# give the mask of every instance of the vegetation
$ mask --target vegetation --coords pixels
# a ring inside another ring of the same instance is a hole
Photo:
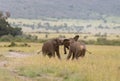
[[[0,80],[3,81],[23,81],[18,78],[15,78],[15,76],[11,75],[10,72],[5,69],[1,69],[0,67]]]
[[[49,34],[39,34],[39,36],[35,34],[31,35],[33,34],[30,35],[24,34],[15,36],[10,35],[6,35],[2,36],[1,35],[0,42],[37,42],[42,43],[50,39],[55,37],[66,38],[66,37],[69,38],[69,33],[68,35],[64,34],[60,35],[52,34],[53,35]],[[81,36],[79,41],[83,41],[85,44],[98,45],[111,45],[120,46],[120,41],[119,36],[116,36],[115,40],[114,37],[113,40],[110,36],[111,39],[107,38],[107,36],[96,36],[90,37],[92,36],[89,37],[88,35],[82,36],[81,37],[82,34],[79,35]],[[71,35],[70,33],[70,37],[73,37]]]
[[[81,41],[83,41],[87,44],[100,45],[115,45],[120,46],[120,40],[119,39],[117,40],[109,40],[105,38],[101,37],[96,39],[98,40],[97,41],[93,40],[87,40],[89,41],[83,40]]]
[[[24,35],[11,36],[13,35],[7,35],[1,36],[0,41],[3,42],[41,42],[43,40],[38,40],[37,36],[28,35],[22,34]]]
[[[50,18],[42,19],[42,18],[40,19],[36,19],[32,20],[28,19],[8,19],[8,20],[12,26],[19,27],[23,28],[23,31],[26,32],[40,32],[38,33],[45,32],[55,32],[60,33],[58,32],[69,33],[75,33],[73,32],[80,33],[89,33],[98,35],[103,34],[107,35],[108,34],[114,33],[115,34],[119,34],[119,28],[120,30],[119,23],[113,23],[112,20],[114,19],[108,20],[110,21],[106,23],[105,24],[103,20],[89,20],[73,19],[60,19],[52,18],[48,19]],[[116,20],[115,18],[114,20]]]
[[[90,52],[91,50],[93,54],[89,54],[87,53],[85,57],[78,60],[70,61],[66,61],[66,56],[68,55],[64,55],[63,51],[63,47],[59,48],[61,49],[60,51],[62,58],[62,60],[59,60],[56,58],[49,59],[48,57],[43,57],[41,53],[38,56],[35,52],[36,50],[41,49],[42,44],[34,43],[30,43],[28,44],[32,46],[30,47],[23,47],[11,48],[7,47],[1,48],[0,49],[5,58],[5,53],[9,50],[11,49],[16,50],[20,50],[25,52],[26,53],[31,53],[34,55],[22,58],[8,58],[8,63],[5,64],[8,66],[0,67],[0,80],[3,81],[119,81],[120,79],[119,75],[120,73],[120,63],[119,59],[120,57],[119,52],[120,54],[119,46],[109,46],[91,45],[87,45],[87,48]],[[0,43],[0,45],[9,45],[9,43]]]
[[[20,44],[18,44],[14,43],[16,42],[12,42],[7,46],[5,44],[5,47],[30,47],[31,46],[26,43]]]
[[[8,35],[9,34],[13,36],[20,35],[22,34],[21,28],[16,28],[18,27],[15,28],[11,27],[9,23],[8,23],[6,19],[11,15],[8,13],[7,12],[5,17],[3,14],[3,12],[0,12],[0,37],[4,35]]]

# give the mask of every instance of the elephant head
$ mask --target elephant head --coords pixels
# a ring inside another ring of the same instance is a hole
[[[45,42],[42,47],[42,51],[43,55],[48,55],[50,57],[55,57],[55,52],[57,56],[60,60],[61,59],[59,51],[59,46],[63,44],[63,40],[62,40],[58,38],[54,38],[56,39],[52,39]]]
[[[76,35],[76,36],[72,38],[66,39],[63,40],[64,50],[64,54],[68,53],[66,52],[66,48],[69,49],[70,44],[71,44],[76,41],[78,41],[79,37],[79,35]]]
[[[54,46],[55,45],[63,45],[63,39],[57,38],[53,39]]]

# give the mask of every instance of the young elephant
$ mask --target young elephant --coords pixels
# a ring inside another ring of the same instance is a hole
[[[83,57],[84,57],[86,52],[86,47],[84,43],[81,43],[77,41],[74,41],[74,42],[70,44],[69,55],[68,53],[67,60],[71,59],[70,58],[72,54],[73,55],[72,60],[76,58],[77,60],[80,56]]]
[[[66,39],[63,40],[64,50],[64,54],[67,54],[66,49],[66,48],[69,49],[70,43],[75,42],[73,41],[78,41],[79,37],[79,35],[76,35],[76,36],[72,38]]]
[[[54,57],[55,57],[55,51],[57,56],[60,60],[61,59],[59,51],[59,45],[62,45],[62,40],[61,40],[57,38],[55,39],[53,39],[49,40],[43,44],[42,48],[42,52],[44,56],[47,55],[49,56],[47,57],[51,57],[49,58]]]

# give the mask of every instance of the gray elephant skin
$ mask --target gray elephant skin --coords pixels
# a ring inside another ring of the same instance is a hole
[[[49,58],[54,57],[55,57],[55,53],[60,60],[61,58],[59,51],[59,46],[62,45],[62,40],[61,40],[57,38],[53,39],[52,39],[45,42],[42,47],[42,53],[45,57],[47,55]]]
[[[66,47],[69,51],[70,42],[71,43],[75,41],[78,41],[79,37],[79,35],[76,35],[76,36],[72,38],[66,39],[63,40],[64,50],[64,54],[67,54],[66,49]]]
[[[72,55],[72,60],[76,58],[77,59],[80,57],[84,57],[86,52],[86,47],[84,43],[82,42],[78,42],[79,36],[80,35],[76,35],[76,36],[72,38],[66,39],[63,41],[64,48],[64,52],[66,55],[67,51],[66,53],[66,47],[69,51],[69,55],[68,53],[67,59],[69,60]]]
[[[71,56],[73,56],[72,59],[72,60],[77,59],[80,57],[84,57],[86,52],[86,48],[85,44],[81,42],[76,41],[70,44],[70,46],[69,53],[67,57],[67,60],[69,60]]]

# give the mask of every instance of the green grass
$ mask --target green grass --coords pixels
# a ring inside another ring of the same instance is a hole
[[[0,81],[23,81],[21,80],[17,77],[15,75],[11,75],[11,74],[8,70],[4,69],[1,69],[0,67]]]
[[[8,50],[11,49],[18,50],[22,50],[26,52],[33,53],[34,53],[34,56],[23,58],[8,58],[10,59],[9,64],[7,67],[7,68],[11,68],[17,71],[15,75],[20,76],[28,78],[32,80],[33,81],[119,81],[120,79],[119,74],[120,76],[120,53],[120,46],[110,46],[92,45],[87,45],[88,50],[89,50],[94,54],[89,54],[87,53],[85,57],[78,60],[70,61],[72,60],[67,61],[66,59],[67,55],[64,55],[63,52],[63,47],[61,47],[60,53],[61,51],[62,60],[58,60],[57,56],[56,58],[49,59],[48,57],[43,57],[41,53],[38,55],[37,56],[36,51],[39,49],[41,49],[42,44],[36,43],[31,43],[29,44],[33,46],[31,47],[23,47],[11,48],[5,47],[3,51],[4,52],[6,51],[5,48]],[[8,74],[10,74],[8,71],[5,75],[9,77],[11,77],[12,81],[20,81],[18,80],[14,80],[14,76]],[[3,77],[1,80],[4,81],[5,78]],[[1,75],[5,72],[1,73],[0,73]],[[2,49],[4,48],[0,48],[0,50]]]

